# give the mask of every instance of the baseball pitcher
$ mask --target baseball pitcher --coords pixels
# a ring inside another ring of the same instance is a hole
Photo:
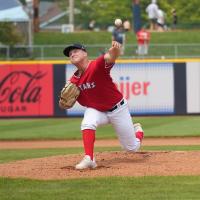
[[[114,128],[121,145],[124,150],[136,152],[140,147],[144,134],[140,124],[133,125],[132,119],[128,107],[127,102],[114,83],[110,74],[111,69],[113,68],[114,64],[120,53],[121,44],[115,41],[113,41],[109,51],[94,60],[89,60],[86,48],[80,44],[73,44],[65,48],[63,52],[65,56],[69,57],[72,64],[76,66],[77,69],[66,85],[61,91],[59,104],[62,109],[67,109],[73,106],[76,101],[86,108],[81,125],[82,136],[85,154],[84,158],[74,167],[79,170],[90,168],[96,168],[97,166],[93,153],[94,153],[95,132],[98,126],[110,123],[112,124]]]

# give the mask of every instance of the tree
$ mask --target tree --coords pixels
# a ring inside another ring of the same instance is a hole
[[[76,16],[75,20],[76,24],[80,23],[84,25],[85,26],[87,26],[89,22],[90,21],[94,19],[99,27],[104,28],[105,28],[110,25],[114,25],[114,19],[117,18],[132,20],[132,13],[131,8],[132,4],[131,4],[130,0],[117,1],[109,0],[76,0],[75,3],[75,7],[81,10],[80,14]]]
[[[1,22],[0,25],[0,43],[7,45],[11,45],[11,46],[19,43],[22,42],[22,37],[13,24],[14,23],[5,22]]]
[[[127,19],[131,22],[133,17],[132,14],[132,6],[133,0],[75,0],[75,9],[79,11],[79,14],[75,14],[75,23],[76,27],[80,25],[80,28],[87,28],[90,21],[94,19],[97,25],[101,28],[105,28],[108,26],[113,24],[115,18],[121,18],[122,20]],[[200,25],[200,20],[199,15],[200,11],[199,0],[181,0],[177,1],[173,0],[166,0],[164,1],[158,0],[158,5],[166,14],[166,20],[169,25],[172,20],[172,16],[171,11],[174,7],[177,10],[178,22],[182,24],[187,23],[199,23]],[[147,18],[147,14],[145,10],[147,6],[152,0],[140,0],[141,16],[143,24],[148,22]],[[65,11],[68,6],[68,0],[58,0],[60,7]],[[48,1],[46,0],[39,0],[42,1]],[[47,0],[50,1],[56,1],[54,0]]]
[[[163,1],[158,1],[158,5],[166,14],[166,19],[168,24],[170,24],[172,20],[172,16],[171,12],[173,8],[176,9],[177,13],[178,19],[179,24],[190,23],[190,24],[195,23],[200,23],[199,12],[200,12],[199,1],[200,0],[184,0],[178,1],[170,0],[167,0]],[[147,6],[151,1],[151,0],[148,1],[144,0],[140,0],[143,12],[142,13],[142,18],[144,22],[147,21],[147,16],[145,10]]]

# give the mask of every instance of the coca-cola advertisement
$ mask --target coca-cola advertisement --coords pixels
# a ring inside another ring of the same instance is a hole
[[[35,116],[53,116],[53,68],[52,64],[37,64],[21,63],[19,64],[4,64],[0,66],[0,117]]]

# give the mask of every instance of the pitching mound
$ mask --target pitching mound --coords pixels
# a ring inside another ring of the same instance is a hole
[[[198,151],[189,152],[179,151],[168,151],[164,152],[140,152],[136,153],[116,152],[112,152],[96,153],[95,155],[98,166],[96,169],[90,170],[91,169],[86,170],[78,171],[73,168],[75,164],[82,159],[82,155],[78,155],[56,156],[34,159],[20,161],[4,164],[0,164],[0,176],[7,177],[38,179],[42,180],[53,179],[86,178],[95,177],[118,176],[146,176],[157,175],[161,176],[188,175],[200,175],[200,152]]]

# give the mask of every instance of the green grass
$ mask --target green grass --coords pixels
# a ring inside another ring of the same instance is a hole
[[[177,136],[200,136],[200,117],[198,116],[167,116],[163,117],[159,116],[160,117],[146,117],[136,118],[136,121],[138,121],[142,123],[147,137],[166,137],[172,136],[170,137]]]
[[[19,119],[15,120],[11,119],[5,120],[0,120],[0,139],[25,139],[23,140],[30,139],[79,139],[81,138],[79,125],[81,121],[81,119],[74,118],[56,119],[46,118],[48,119]]]
[[[60,118],[55,119],[51,118],[47,119],[12,119],[0,120],[0,140],[29,140],[36,139],[34,140],[57,139],[81,139],[80,126],[82,118]],[[140,122],[143,126],[145,133],[145,137],[165,137],[174,136],[178,137],[185,136],[200,136],[200,116],[165,116],[161,117],[135,117],[133,118],[135,122]],[[102,127],[97,128],[97,139],[107,139],[116,138],[114,130],[110,125]]]
[[[65,45],[78,42],[85,44],[87,46],[87,50],[90,57],[92,59],[98,56],[102,51],[107,51],[111,44],[111,36],[112,34],[106,31],[95,32],[85,31],[80,32],[76,32],[67,34],[55,32],[40,32],[35,34],[34,39],[36,45],[63,45],[59,47],[49,48],[48,47],[44,48],[44,55],[45,59],[50,59],[54,58],[61,59],[65,59],[61,53]],[[161,58],[159,57],[164,56],[167,58],[172,58],[176,57],[183,58],[190,56],[191,57],[198,57],[200,53],[200,47],[195,45],[200,44],[200,30],[195,31],[189,30],[184,31],[168,32],[151,32],[151,38],[147,57]],[[136,34],[132,31],[126,34],[126,38],[125,53],[120,58],[130,58],[139,57],[136,53],[137,45]],[[36,47],[33,57],[38,58],[40,51]],[[173,46],[176,44],[191,44],[189,46]]]
[[[111,33],[105,31],[101,31],[99,32],[78,32],[65,34],[56,32],[51,33],[49,32],[40,32],[35,34],[34,39],[35,44],[40,45],[40,44],[57,45],[70,44],[76,42],[80,42],[86,44],[110,44],[111,42]],[[198,31],[189,31],[184,30],[186,31],[176,32],[152,32],[151,35],[151,42],[152,44],[156,44],[160,43],[164,44],[173,43],[171,44],[194,43],[200,43],[200,30]],[[127,39],[126,43],[129,44],[137,44],[135,34],[132,32],[128,32],[127,37]]]
[[[4,163],[13,161],[29,159],[34,158],[39,158],[52,156],[59,155],[63,155],[74,154],[83,153],[83,148],[79,147],[81,148],[64,148],[40,149],[6,149],[0,150],[0,163]],[[120,147],[106,147],[102,148],[95,148],[96,153],[97,152],[110,151],[119,151],[120,149]],[[199,148],[200,150],[200,147]]]
[[[34,39],[34,43],[38,45],[40,44],[57,45],[62,45],[74,43],[79,42],[86,44],[100,44],[103,42],[104,44],[111,43],[111,37],[110,33],[101,31],[103,32],[80,32],[70,33],[66,34],[57,32],[49,33],[51,32],[40,32],[35,34]]]
[[[64,47],[69,44],[79,42],[84,44],[89,47],[87,48],[90,58],[92,59],[100,55],[101,51],[106,51],[110,47],[112,34],[106,31],[95,32],[87,31],[82,31],[78,32],[71,33],[49,32],[39,32],[34,34],[34,45],[44,45],[46,47],[42,49],[35,46],[33,50],[33,54],[30,56],[26,48],[22,47],[17,49],[16,53],[11,53],[9,58],[14,60],[21,59],[60,59],[66,59],[62,53]],[[175,48],[174,45],[177,44],[200,44],[200,30],[185,30],[183,31],[152,32],[151,35],[150,45],[149,49],[148,56],[149,57],[161,58],[159,57],[164,56],[167,58],[174,58],[176,53],[176,56],[184,58],[189,56],[191,57],[196,56],[197,58],[200,54],[200,50],[199,46],[193,46],[179,47]],[[136,53],[137,43],[135,32],[131,31],[127,33],[126,38],[125,54],[119,58],[130,58],[139,57]],[[6,50],[1,52],[0,59],[5,59],[6,55]],[[155,44],[166,44],[171,46],[155,46]],[[53,47],[50,45],[58,45],[58,47]],[[90,45],[97,45],[91,47]]]
[[[0,153],[0,163],[10,162],[13,161],[29,159],[34,158],[39,158],[51,156],[60,155],[70,154],[81,153],[83,150],[80,148],[75,148],[61,149],[57,148],[59,149],[30,149],[6,150],[1,150]]]
[[[21,179],[16,179],[0,178],[0,194],[1,200],[50,200],[98,200],[169,200],[198,200],[200,195],[200,176],[177,176],[173,177],[126,177],[97,178],[88,179],[84,179],[57,181],[41,181]]]
[[[107,177],[87,179],[81,179],[56,181],[41,181],[22,179],[18,179],[0,178],[0,200],[6,200],[66,200],[107,200],[105,199],[113,200],[156,200],[198,200],[200,196],[200,176],[192,176],[156,177]],[[20,140],[41,139],[81,139],[80,128],[81,118],[62,118],[58,119],[12,119],[0,120],[0,140],[12,140],[16,139]],[[178,116],[168,117],[135,117],[133,121],[142,123],[147,137],[190,136],[200,136],[200,116]],[[54,149],[8,149],[0,150],[0,163],[4,163],[19,160],[52,156],[57,155],[65,155],[70,154],[83,153],[83,148],[58,148]],[[169,151],[174,150],[181,151],[200,150],[200,145],[187,146],[143,146],[142,151],[164,150]],[[109,125],[98,129],[97,134],[97,138],[115,138],[114,129]],[[120,151],[121,147],[97,147],[94,152],[109,151]]]
[[[178,145],[174,146],[172,145],[170,146],[143,146],[140,148],[144,151],[199,151],[200,149],[200,145],[191,145],[185,146],[186,145],[181,146],[183,145],[177,146]]]
[[[62,59],[66,59],[62,53],[64,47],[70,44],[79,42],[84,44],[87,46],[87,50],[91,59],[95,58],[100,55],[103,51],[107,51],[111,44],[112,33],[105,31],[94,32],[88,31],[82,31],[78,32],[71,33],[49,32],[39,32],[34,34],[34,47],[32,55],[29,55],[26,48],[22,47],[17,49],[16,53],[10,53],[10,60],[25,59],[31,60],[38,59]],[[196,45],[200,44],[200,30],[186,30],[182,31],[153,32],[152,31],[148,54],[147,58],[161,58],[161,56],[165,56],[167,58],[177,58],[198,57],[200,54],[200,50],[199,46],[195,46],[191,44],[195,44]],[[132,59],[138,57],[137,53],[136,55],[137,43],[135,32],[131,31],[126,34],[125,54],[120,57],[122,59],[128,58]],[[5,59],[6,55],[6,51],[3,51],[0,59]],[[191,46],[175,46],[175,44],[189,44]],[[42,45],[46,48],[41,48],[35,45]],[[50,45],[57,45],[57,47],[53,47]],[[162,45],[165,44],[165,46]]]
[[[29,159],[34,158],[39,158],[51,156],[60,155],[65,155],[72,154],[83,153],[83,149],[81,148],[54,148],[50,149],[4,149],[0,151],[0,163],[4,163],[13,161]],[[189,151],[200,150],[200,145],[189,145],[187,146],[142,146],[141,150],[144,151]],[[115,151],[121,151],[120,145],[117,147],[97,147],[95,148],[95,152]]]

